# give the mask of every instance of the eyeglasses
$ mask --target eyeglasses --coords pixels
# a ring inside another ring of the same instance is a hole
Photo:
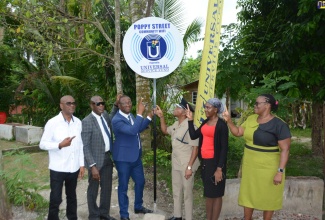
[[[263,103],[269,103],[267,102],[255,102],[255,104],[253,105],[257,106]]]
[[[209,110],[213,108],[213,106],[208,106],[204,105],[204,109],[205,109]]]
[[[68,106],[72,106],[72,105],[76,106],[76,102],[65,102],[67,103],[63,103]]]
[[[97,106],[98,106],[102,105],[105,106],[105,102],[93,102],[91,103]]]
[[[123,106],[125,106],[132,105],[132,101],[127,101],[129,102],[121,103],[119,103]]]

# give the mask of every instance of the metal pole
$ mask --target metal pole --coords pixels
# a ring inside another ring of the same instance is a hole
[[[153,115],[153,142],[154,160],[154,195],[154,210],[156,213],[156,201],[157,197],[156,188],[157,177],[156,168],[156,157],[157,157],[156,153],[157,149],[156,140],[157,133],[156,122],[156,115]],[[154,78],[153,83],[153,106],[155,109],[156,105],[156,78]]]
[[[157,153],[157,146],[156,139],[157,133],[156,124],[156,120],[157,116],[155,114],[153,117],[153,142],[154,160],[154,210],[156,213],[157,206],[156,202],[157,198],[156,188],[157,186],[156,181],[157,183],[156,163]],[[153,106],[155,109],[156,105],[156,78],[154,78],[153,81]],[[163,0],[163,5],[161,18],[164,18],[165,2],[165,0]]]

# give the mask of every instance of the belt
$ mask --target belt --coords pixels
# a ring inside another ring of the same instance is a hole
[[[105,154],[111,154],[111,153],[110,149],[109,151],[106,151]]]
[[[279,152],[279,151],[278,147],[277,149],[264,149],[266,148],[262,149],[253,147],[246,145],[245,146],[246,148],[254,151],[265,152]]]

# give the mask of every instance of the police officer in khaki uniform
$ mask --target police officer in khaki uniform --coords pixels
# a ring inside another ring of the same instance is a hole
[[[171,135],[172,143],[172,185],[174,205],[174,216],[168,219],[171,220],[182,220],[182,208],[183,192],[184,194],[185,216],[186,220],[192,220],[193,202],[193,196],[194,174],[200,164],[197,158],[198,150],[198,139],[194,140],[191,140],[188,130],[188,120],[186,116],[187,104],[192,112],[194,112],[193,108],[189,105],[185,99],[182,99],[180,104],[176,104],[173,114],[178,120],[172,125],[167,127],[164,118],[163,113],[159,106],[156,106],[155,113],[160,119],[162,133]]]

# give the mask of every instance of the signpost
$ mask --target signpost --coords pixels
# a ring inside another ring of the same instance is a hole
[[[184,55],[184,47],[182,37],[176,27],[168,21],[157,17],[148,17],[141,19],[131,25],[126,34],[123,41],[123,53],[126,61],[130,68],[136,73],[146,78],[153,78],[153,107],[156,108],[156,79],[166,76],[173,72],[179,65]],[[153,139],[152,146],[154,153],[154,210],[156,210],[156,147],[156,117],[154,114],[153,119]]]

